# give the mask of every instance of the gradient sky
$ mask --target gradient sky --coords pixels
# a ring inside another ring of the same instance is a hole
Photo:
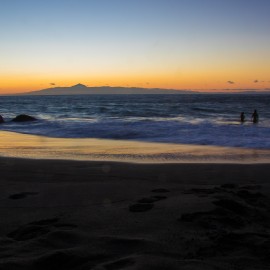
[[[207,90],[212,89],[263,89],[270,88],[270,0],[45,0],[0,0],[0,93],[10,93],[48,88],[54,86],[68,86],[79,83],[91,86],[128,86]]]

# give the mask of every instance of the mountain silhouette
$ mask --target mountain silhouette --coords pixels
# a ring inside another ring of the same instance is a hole
[[[83,84],[79,83],[70,87],[56,87],[39,90],[30,92],[22,93],[22,95],[92,95],[97,94],[101,95],[108,94],[182,94],[195,93],[197,92],[186,90],[165,89],[155,88],[150,89],[148,88],[126,87],[112,87],[108,86],[94,87],[89,87]]]
[[[87,88],[87,86],[80,83],[78,84],[77,84],[73,86],[70,87],[72,88]]]

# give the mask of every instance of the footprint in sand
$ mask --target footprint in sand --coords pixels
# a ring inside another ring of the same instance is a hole
[[[237,197],[242,200],[246,203],[250,205],[255,206],[266,207],[265,202],[263,202],[263,200],[265,197],[265,195],[258,191],[262,187],[259,185],[249,185],[239,186],[235,184],[227,184],[229,183],[220,186],[224,189],[224,192],[228,192],[228,190],[230,191],[229,193]]]
[[[72,224],[64,223],[60,223],[58,218],[53,218],[51,219],[46,219],[32,222],[25,225],[21,226],[17,229],[7,234],[8,237],[18,241],[24,241],[40,237],[40,236],[45,235],[54,230],[57,228],[57,229],[61,228],[62,229],[72,229],[78,226]]]
[[[138,200],[137,202],[140,203],[153,203],[158,201],[163,200],[167,198],[166,196],[150,196],[152,197],[143,198]]]
[[[9,199],[17,200],[18,199],[23,199],[29,196],[33,196],[39,194],[38,192],[23,192],[19,193],[13,194],[9,196]]]
[[[137,203],[129,206],[129,211],[134,212],[144,212],[150,210],[154,207],[154,203],[161,200],[167,199],[167,197],[162,195],[157,195],[153,196],[147,197],[137,200]],[[162,189],[156,189],[152,190],[152,192],[161,193],[169,192],[169,190],[161,188]]]
[[[152,209],[154,205],[153,203],[138,203],[136,204],[130,205],[129,207],[129,211],[132,212],[144,212]]]

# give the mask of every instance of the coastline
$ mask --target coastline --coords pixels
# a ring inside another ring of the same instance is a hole
[[[8,157],[0,156],[0,214],[2,218],[0,224],[0,268],[4,270],[31,270],[64,269],[81,270],[88,269],[101,270],[120,269],[133,270],[166,269],[175,270],[182,269],[209,270],[246,269],[269,269],[270,227],[270,163],[250,163],[202,162],[192,158],[192,162],[141,162],[112,160],[82,160],[41,157],[36,151],[55,153],[51,150],[56,148],[58,154],[76,150],[100,151],[98,141],[86,140],[78,149],[78,144],[72,145],[66,140],[46,138],[36,136],[33,143],[33,136],[0,132],[3,137],[0,149],[16,153],[18,157]],[[116,141],[114,146],[110,140],[106,146],[106,151],[130,152],[132,148],[125,149],[123,142]],[[202,147],[203,151],[198,153],[194,150],[199,156],[209,154],[209,148]],[[152,147],[144,150],[151,151],[161,151]],[[30,153],[37,153],[33,158],[27,158]],[[23,150],[26,154],[18,158]],[[191,155],[189,146],[186,151]],[[12,149],[12,142],[17,146]]]
[[[228,163],[251,164],[270,163],[270,149],[253,149],[233,147],[208,146],[202,145],[191,145],[147,142],[98,139],[72,138],[55,138],[42,136],[23,134],[5,131],[0,131],[1,140],[0,143],[0,156],[21,158],[40,159],[56,159],[71,160],[94,161],[111,161],[122,162],[145,163]]]

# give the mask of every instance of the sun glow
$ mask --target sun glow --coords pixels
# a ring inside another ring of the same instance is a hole
[[[106,1],[106,7],[99,1],[68,1],[63,9],[62,1],[57,2],[49,0],[43,3],[29,0],[25,3],[18,1],[13,5],[7,2],[0,7],[0,24],[8,26],[2,30],[0,49],[0,94],[10,94],[43,89],[55,86],[69,86],[80,83],[90,86],[122,86],[152,88],[191,89],[201,91],[221,91],[225,89],[256,89],[261,90],[270,88],[270,50],[268,3],[261,6],[247,3],[244,10],[242,5],[235,3],[233,8],[226,2],[213,5],[207,1],[202,5],[199,0],[196,7],[188,1],[170,1],[170,4],[165,1],[127,1],[116,4],[111,1]]]

